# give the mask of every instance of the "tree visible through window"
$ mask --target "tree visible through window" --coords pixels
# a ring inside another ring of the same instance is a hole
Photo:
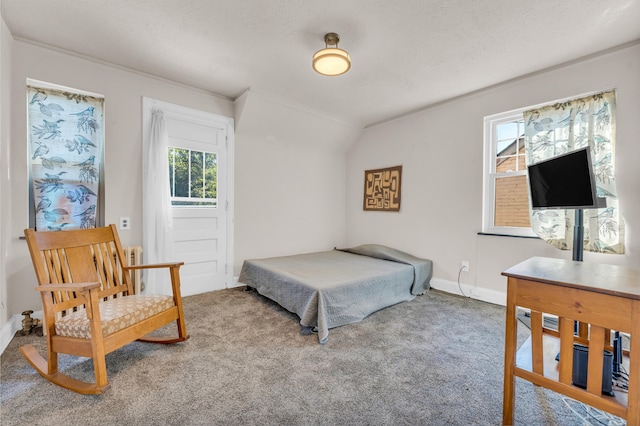
[[[168,153],[171,200],[173,206],[194,206],[217,207],[217,157],[215,153],[175,147],[169,147]]]

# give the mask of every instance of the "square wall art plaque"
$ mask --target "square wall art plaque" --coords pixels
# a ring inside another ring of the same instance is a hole
[[[400,210],[401,196],[401,184],[402,166],[389,167],[389,168],[370,170],[365,170],[364,189],[364,196],[363,209],[366,211],[392,211],[397,212]]]

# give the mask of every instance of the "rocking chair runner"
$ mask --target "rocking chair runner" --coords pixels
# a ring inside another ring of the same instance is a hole
[[[21,346],[20,352],[43,377],[58,385],[82,394],[98,394],[108,389],[105,355],[136,340],[157,343],[174,343],[188,340],[182,306],[179,269],[183,262],[148,265],[127,266],[115,225],[101,228],[55,232],[37,232],[26,228],[25,234],[39,285],[35,290],[41,292],[48,356],[46,361],[32,345]],[[143,268],[169,268],[173,292],[173,296],[140,294],[134,296],[129,271]],[[86,383],[61,373],[58,369],[58,353],[87,357],[93,359],[95,383]],[[177,336],[166,338],[146,335],[175,320],[177,324]]]

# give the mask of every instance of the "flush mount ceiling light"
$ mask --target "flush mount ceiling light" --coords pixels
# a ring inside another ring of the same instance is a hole
[[[314,70],[320,74],[330,76],[340,75],[345,73],[350,69],[351,61],[349,54],[344,50],[338,48],[339,36],[335,33],[327,33],[324,37],[326,47],[320,50],[313,55],[312,64]]]

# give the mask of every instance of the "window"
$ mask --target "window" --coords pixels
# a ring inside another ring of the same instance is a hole
[[[483,232],[519,236],[534,236],[530,223],[529,202],[524,142],[524,127],[523,110],[517,110],[485,118],[485,168]]]
[[[103,178],[104,127],[103,120],[104,96],[53,84],[29,79],[27,83],[27,127],[29,150],[29,226],[39,231],[52,231],[93,228],[103,223]]]
[[[171,200],[172,206],[184,206],[217,207],[217,157],[215,153],[176,147],[168,147],[169,173]]]
[[[530,208],[526,163],[534,163],[585,146],[590,146],[598,193],[607,198],[607,209],[589,209],[585,219],[585,250],[612,253],[624,253],[624,221],[619,214],[614,172],[615,116],[615,90],[589,94],[574,98],[566,98],[539,105],[485,117],[484,128],[483,232],[494,234],[538,237],[561,249],[570,249],[573,243],[572,232],[565,232],[573,229],[574,213],[571,209],[561,210],[536,210],[532,216]]]

